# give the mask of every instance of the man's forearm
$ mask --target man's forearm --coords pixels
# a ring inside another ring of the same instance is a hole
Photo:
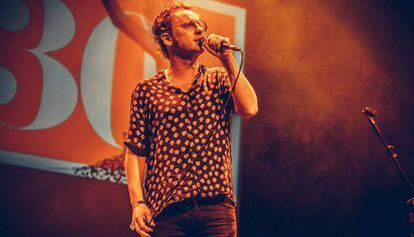
[[[146,28],[143,23],[141,19],[136,19],[134,20],[132,16],[127,16],[121,8],[117,0],[102,0],[104,6],[107,11],[114,26],[118,28],[141,46],[147,52],[157,60],[159,57],[155,42],[153,40],[151,28]]]
[[[234,92],[233,93],[233,99],[235,108],[235,112],[240,115],[247,117],[255,115],[258,111],[258,107],[257,98],[255,92],[253,88],[242,72],[240,75],[235,88],[232,88]],[[232,87],[236,78],[239,68],[234,57],[230,56],[229,60],[221,61],[226,70],[229,76],[232,85]]]
[[[125,160],[125,169],[127,181],[128,188],[130,199],[131,205],[140,200],[145,200],[144,195],[142,181],[145,175],[146,170],[145,163],[145,157],[140,157],[135,155],[127,149]]]

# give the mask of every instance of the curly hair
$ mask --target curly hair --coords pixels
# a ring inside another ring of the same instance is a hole
[[[164,57],[168,59],[168,53],[166,45],[162,42],[161,36],[163,33],[167,33],[171,34],[171,28],[172,30],[171,21],[172,17],[175,12],[179,10],[190,10],[195,11],[195,9],[190,5],[181,1],[174,1],[168,5],[164,6],[159,14],[158,14],[153,23],[152,30],[154,37],[155,42],[159,45]]]

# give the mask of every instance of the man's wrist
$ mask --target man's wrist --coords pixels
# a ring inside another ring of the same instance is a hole
[[[135,202],[134,202],[132,206],[133,210],[134,209],[138,206],[144,204],[142,205],[146,205],[146,202],[143,200],[139,200]]]
[[[224,54],[220,56],[222,57],[219,57],[220,60],[222,64],[231,65],[231,64],[236,62],[235,58],[232,52],[228,54]]]
[[[226,59],[220,59],[221,63],[226,70],[229,75],[235,75],[238,71],[238,66],[235,59],[233,55],[230,58]]]

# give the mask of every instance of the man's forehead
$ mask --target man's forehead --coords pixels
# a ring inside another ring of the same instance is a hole
[[[174,12],[173,16],[172,21],[179,22],[183,22],[195,19],[195,20],[199,20],[199,15],[193,11],[191,10],[186,9],[182,9],[175,12]]]

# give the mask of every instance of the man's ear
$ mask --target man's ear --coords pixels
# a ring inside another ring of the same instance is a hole
[[[170,33],[164,33],[162,34],[161,35],[161,40],[163,41],[164,45],[169,46],[171,46],[173,43],[172,37],[171,37]]]

